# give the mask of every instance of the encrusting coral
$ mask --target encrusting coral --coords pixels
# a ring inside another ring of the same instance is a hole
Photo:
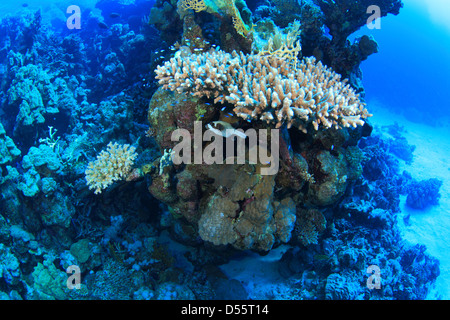
[[[293,68],[287,60],[270,55],[239,54],[234,51],[230,54],[219,50],[210,50],[209,52],[198,54],[178,54],[156,69],[156,78],[164,88],[180,93],[187,92],[199,97],[214,98],[214,103],[223,103],[227,102],[234,105],[233,113],[247,121],[260,120],[270,123],[276,123],[276,128],[281,127],[285,122],[289,128],[293,125],[302,131],[307,132],[308,123],[312,124],[315,130],[332,128],[353,127],[364,124],[364,119],[371,116],[365,108],[358,95],[345,81],[341,81],[341,76],[335,73],[320,62],[316,63],[315,58],[306,58],[298,64],[298,68]]]
[[[132,166],[137,155],[135,152],[135,148],[127,144],[122,145],[110,142],[107,146],[106,151],[102,150],[98,156],[96,161],[89,163],[85,172],[85,176],[89,189],[95,189],[95,194],[100,193],[114,182],[126,179],[131,172]]]

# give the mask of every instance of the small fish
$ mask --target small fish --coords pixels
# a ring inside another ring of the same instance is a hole
[[[103,22],[98,22],[98,26],[103,29],[108,29],[108,26]]]
[[[115,12],[111,12],[113,13],[110,13],[110,17],[112,18],[116,18],[120,17],[120,14]]]
[[[322,30],[324,34],[327,38],[332,39],[332,37],[330,33],[330,29],[326,26],[324,25],[322,29]]]
[[[225,107],[224,107],[220,110],[223,111],[227,108]]]
[[[328,260],[330,257],[326,255],[320,254],[316,254],[314,257],[315,260],[323,261],[324,260]]]
[[[28,4],[27,3],[23,3],[22,6],[22,7],[26,8],[24,7],[28,7]]]

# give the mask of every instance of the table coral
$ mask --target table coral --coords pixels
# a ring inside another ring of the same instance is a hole
[[[214,98],[214,102],[229,103],[235,106],[233,110],[236,115],[248,121],[259,120],[275,124],[277,128],[287,123],[288,128],[293,125],[303,131],[307,131],[308,124],[312,124],[315,130],[333,128],[362,126],[365,118],[371,116],[364,107],[355,91],[342,81],[340,76],[313,58],[305,58],[297,69],[292,69],[287,61],[271,56],[246,55],[234,52],[230,54],[219,50],[213,50],[209,52],[196,55],[192,54],[184,56],[178,55],[157,68],[156,73],[160,84],[166,89],[180,93],[187,92],[199,97]]]

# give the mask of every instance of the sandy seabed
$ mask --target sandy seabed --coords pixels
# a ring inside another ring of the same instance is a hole
[[[433,178],[437,178],[443,181],[440,191],[441,196],[438,206],[431,206],[423,210],[415,210],[406,206],[406,196],[401,196],[401,212],[398,216],[398,222],[403,238],[413,244],[419,243],[426,245],[428,253],[440,260],[440,275],[437,279],[435,286],[428,295],[428,299],[450,299],[450,128],[449,124],[437,126],[429,126],[425,124],[412,122],[380,105],[371,103],[371,112],[375,115],[370,121],[376,126],[392,125],[396,122],[407,130],[403,134],[409,144],[416,146],[412,163],[408,165],[400,159],[400,168],[407,171],[415,180],[425,180]],[[403,218],[410,214],[408,226],[406,225]]]

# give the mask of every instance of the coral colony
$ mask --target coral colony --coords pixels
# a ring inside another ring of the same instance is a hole
[[[296,68],[291,68],[286,60],[275,56],[239,55],[234,51],[230,54],[220,51],[211,50],[209,53],[189,55],[182,58],[181,54],[156,69],[156,78],[163,87],[179,93],[188,92],[195,96],[200,97],[214,98],[214,104],[221,103],[228,103],[234,106],[233,112],[239,117],[247,121],[262,120],[269,124],[274,123],[277,129],[286,123],[288,129],[293,125],[302,131],[306,133],[307,123],[311,122],[315,130],[319,130],[320,123],[325,129],[332,127],[336,128],[363,125],[363,119],[370,116],[359,100],[358,96],[351,87],[340,81],[340,76],[323,66],[320,62],[316,64],[314,58],[307,59]],[[189,52],[188,48],[182,52]]]
[[[367,8],[375,4],[383,15],[400,13],[401,0],[300,0],[192,0],[122,1],[102,0],[97,3],[98,13],[68,10],[72,22],[46,20],[42,11],[4,16],[0,24],[0,67],[5,76],[1,83],[0,164],[0,299],[423,299],[439,275],[439,262],[420,245],[412,246],[403,240],[396,224],[400,195],[407,195],[409,205],[419,209],[438,204],[440,181],[416,181],[406,173],[400,173],[398,162],[412,159],[414,150],[395,129],[396,140],[388,140],[373,130],[361,80],[360,63],[379,50],[374,38],[363,36],[351,43],[347,38],[368,22]],[[267,254],[274,250],[281,252],[275,283],[255,285],[250,278],[242,282],[227,276],[224,267],[238,254]]]

